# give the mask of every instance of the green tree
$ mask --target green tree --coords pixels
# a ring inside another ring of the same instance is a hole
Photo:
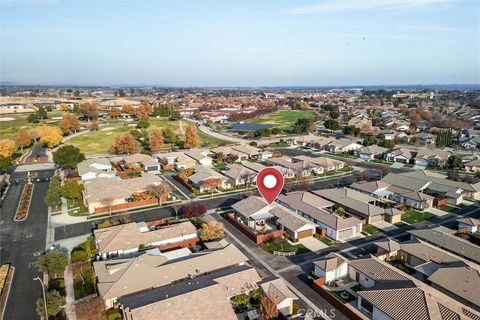
[[[37,114],[38,113],[34,113],[30,114],[27,118],[27,121],[30,123],[37,123],[39,122],[39,118]]]
[[[52,290],[46,293],[47,314],[50,316],[56,316],[62,309],[62,308],[66,303],[65,297],[62,296],[57,290]],[[44,300],[45,299],[41,298],[36,300],[36,312],[40,317],[45,318],[45,305]]]
[[[46,204],[49,206],[57,206],[61,204],[62,203],[59,191],[57,190],[59,189],[52,189],[50,188],[47,192],[44,199],[45,204]]]
[[[282,133],[282,130],[279,128],[275,127],[271,129],[272,136],[273,135],[277,135]]]
[[[63,185],[60,189],[60,194],[64,197],[70,199],[77,199],[81,198],[84,187],[82,184],[80,184],[73,182],[75,183],[67,183]]]
[[[338,121],[329,119],[330,120],[326,120],[324,123],[325,128],[329,129],[333,131],[338,130],[340,129],[340,125]]]
[[[0,157],[0,171],[6,171],[10,168],[11,164],[11,160],[12,159],[1,156]]]
[[[149,127],[150,123],[148,118],[143,118],[137,122],[137,127],[139,128],[143,128],[145,129]]]
[[[449,168],[454,169],[458,169],[463,167],[463,162],[461,158],[461,157],[455,155],[451,155],[453,156],[450,156],[447,162],[448,169]]]
[[[175,133],[169,128],[164,128],[163,130],[162,128],[162,133],[164,140],[165,143],[175,143],[176,139]]]
[[[304,118],[299,118],[295,123],[292,130],[294,134],[300,134],[307,133],[313,130],[314,128],[314,119]]]
[[[249,301],[249,297],[245,294],[243,293],[233,297],[230,299],[232,306],[236,313],[238,313],[246,309],[248,305]]]
[[[68,259],[67,255],[63,253],[56,249],[54,250],[50,251],[45,254],[38,259],[38,264],[39,270],[50,275],[54,275],[55,279],[58,274],[63,274],[66,268],[68,263]]]
[[[67,145],[61,147],[56,150],[58,151],[53,152],[53,159],[54,163],[61,167],[62,169],[75,168],[77,164],[85,160],[85,154],[81,153],[79,148],[71,145]]]
[[[45,108],[41,107],[37,110],[37,115],[39,119],[47,119],[48,117],[47,110],[46,112]]]
[[[74,252],[73,252],[71,256],[71,259],[73,263],[80,262],[84,262],[88,260],[89,258],[86,252],[81,250],[79,250]]]

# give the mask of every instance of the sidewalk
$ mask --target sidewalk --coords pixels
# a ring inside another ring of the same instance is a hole
[[[72,274],[70,268],[68,268],[64,275],[64,278],[66,290],[66,303],[65,307],[67,318],[69,320],[76,320],[75,305],[74,303],[75,299]]]

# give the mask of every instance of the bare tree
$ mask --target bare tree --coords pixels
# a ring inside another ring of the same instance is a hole
[[[162,183],[157,185],[153,184],[147,186],[146,191],[156,197],[158,201],[158,205],[160,206],[162,201],[162,198],[166,195],[173,191],[172,187],[167,183]]]
[[[380,165],[380,167],[379,165],[377,169],[381,174],[381,178],[382,180],[383,176],[388,175],[386,174],[390,173],[390,168],[385,165]]]
[[[111,211],[114,200],[113,198],[105,198],[101,200],[101,203],[103,206],[108,208],[109,214],[110,216],[112,213],[112,211]]]
[[[172,207],[172,208],[175,213],[175,216],[177,220],[178,218],[178,213],[181,207],[181,202],[177,202],[173,203],[171,207]]]

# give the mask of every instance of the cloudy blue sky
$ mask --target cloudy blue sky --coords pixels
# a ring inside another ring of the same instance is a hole
[[[189,0],[162,1],[146,0],[133,1],[121,0],[0,0],[0,80],[29,84],[77,84],[81,85],[150,84],[185,86],[344,85],[480,83],[480,0],[243,0],[239,1]]]

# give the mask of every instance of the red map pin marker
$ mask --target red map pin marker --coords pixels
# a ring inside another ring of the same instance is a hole
[[[258,190],[263,197],[268,203],[268,204],[272,204],[280,193],[284,185],[284,178],[282,173],[277,169],[268,167],[263,169],[258,173],[256,181]]]

